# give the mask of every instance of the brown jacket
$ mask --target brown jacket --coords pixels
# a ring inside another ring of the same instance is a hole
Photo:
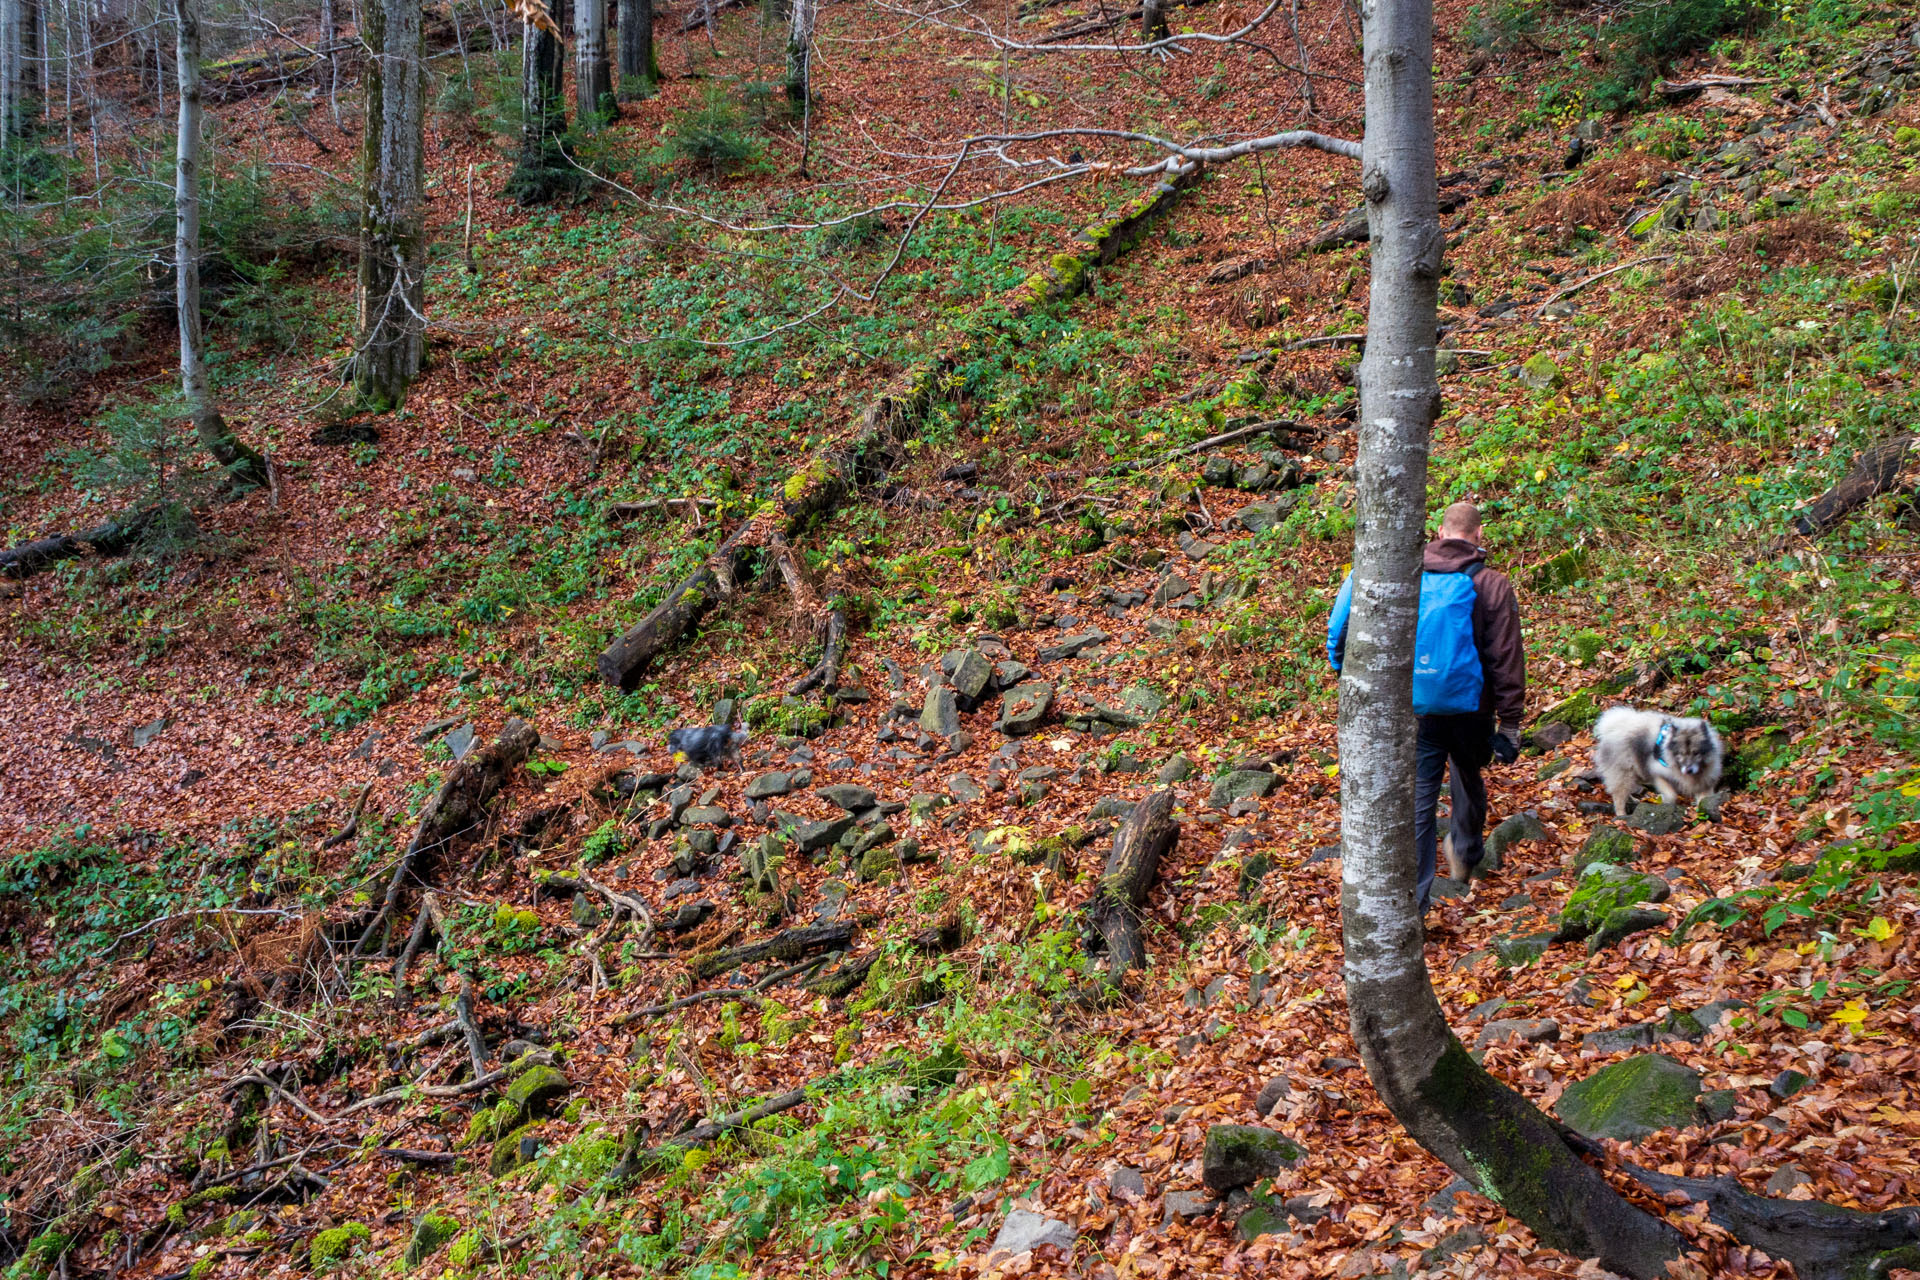
[[[1482,710],[1493,714],[1500,723],[1518,727],[1524,712],[1526,682],[1524,648],[1516,595],[1510,579],[1503,573],[1485,566],[1486,551],[1465,539],[1438,538],[1424,548],[1423,568],[1429,572],[1462,572],[1475,562],[1483,565],[1475,577],[1474,634],[1483,669]]]

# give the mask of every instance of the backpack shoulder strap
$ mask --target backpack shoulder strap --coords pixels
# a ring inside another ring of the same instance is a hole
[[[1477,578],[1478,574],[1485,566],[1485,561],[1475,561],[1468,565],[1464,571],[1470,579]]]

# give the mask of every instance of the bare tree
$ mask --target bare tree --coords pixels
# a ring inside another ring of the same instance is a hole
[[[785,90],[790,110],[796,115],[807,115],[811,98],[811,57],[817,0],[790,0]]]
[[[607,0],[574,0],[576,119],[583,129],[590,129],[618,114],[613,94],[612,72],[606,35]]]
[[[367,0],[361,38],[366,47],[363,193],[357,297],[358,329],[353,366],[354,383],[363,402],[382,410],[399,407],[420,368],[424,342],[424,287],[427,247],[423,208],[424,78],[421,50],[421,0]]]
[[[576,173],[562,152],[560,138],[568,125],[562,86],[564,54],[560,26],[542,0],[519,0],[515,11],[523,18],[522,133],[519,156],[507,191],[523,205],[543,204],[571,184]]]
[[[183,393],[199,442],[239,485],[260,486],[269,481],[263,456],[237,439],[214,404],[205,369],[199,276],[200,210],[199,175],[201,149],[200,29],[192,0],[172,0],[177,31],[176,56],[179,101],[175,193],[176,218],[175,241],[176,314],[179,333]]]
[[[640,94],[651,95],[662,79],[654,43],[654,23],[653,0],[620,0],[618,24],[619,50],[619,66],[623,91],[627,91],[631,82]]]

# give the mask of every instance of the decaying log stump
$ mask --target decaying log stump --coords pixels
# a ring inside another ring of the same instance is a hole
[[[1089,915],[1110,956],[1109,977],[1116,984],[1128,969],[1144,966],[1146,958],[1141,932],[1141,907],[1158,874],[1160,862],[1178,838],[1179,825],[1173,818],[1174,792],[1165,787],[1138,803],[1116,834],[1113,847],[1089,907]]]
[[[381,906],[352,952],[351,960],[365,954],[377,935],[391,921],[408,879],[415,874],[419,860],[477,826],[483,819],[487,802],[502,788],[513,770],[525,761],[538,744],[540,735],[534,727],[518,718],[509,720],[494,743],[475,750],[451,770],[440,788],[422,811],[416,831],[396,865]]]
[[[101,555],[119,555],[132,548],[151,530],[161,514],[160,508],[152,507],[126,515],[82,533],[53,535],[0,551],[0,577],[20,579],[40,573],[65,560],[77,558],[91,551]]]
[[[768,959],[792,961],[819,951],[847,949],[852,940],[856,927],[850,920],[802,927],[787,930],[761,941],[728,948],[691,958],[688,965],[696,978],[707,978],[746,964]]]
[[[1886,440],[1864,449],[1856,456],[1853,467],[1838,483],[1797,515],[1792,522],[1793,530],[1804,536],[1815,536],[1831,529],[1853,512],[1874,498],[1895,488],[1905,467],[1915,436],[1905,435]]]

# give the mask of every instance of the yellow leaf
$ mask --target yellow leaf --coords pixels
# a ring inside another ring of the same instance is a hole
[[[1614,984],[1615,988],[1622,991],[1632,988],[1639,980],[1636,974],[1627,974],[1616,980]]]
[[[1849,1000],[1843,1008],[1832,1015],[1831,1020],[1837,1022],[1848,1025],[1857,1025],[1862,1023],[1867,1019],[1869,1012],[1858,1000]]]
[[[1886,942],[1895,935],[1895,931],[1889,921],[1883,917],[1875,916],[1864,929],[1856,930],[1860,935],[1876,942]]]

